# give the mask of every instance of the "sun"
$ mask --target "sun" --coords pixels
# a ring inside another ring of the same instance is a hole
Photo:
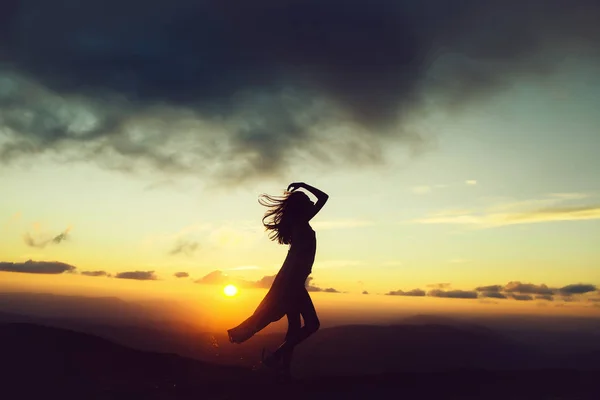
[[[227,296],[234,296],[238,293],[238,289],[233,285],[229,284],[230,285],[225,286],[223,290],[224,294]]]

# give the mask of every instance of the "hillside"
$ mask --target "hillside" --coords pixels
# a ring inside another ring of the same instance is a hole
[[[3,384],[2,393],[6,399],[37,399],[43,397],[67,399],[242,399],[299,399],[303,398],[320,399],[344,398],[351,399],[377,398],[392,396],[427,399],[521,399],[525,400],[546,399],[572,399],[591,400],[596,398],[598,372],[585,372],[570,370],[488,371],[477,369],[453,369],[441,372],[409,372],[352,376],[320,376],[309,379],[303,379],[287,384],[275,384],[270,375],[250,371],[246,369],[208,364],[178,356],[134,350],[91,335],[30,324],[0,324],[0,372]]]

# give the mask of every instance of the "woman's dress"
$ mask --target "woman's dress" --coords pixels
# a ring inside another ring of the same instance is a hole
[[[269,291],[251,316],[235,328],[228,330],[229,340],[234,343],[241,343],[247,340],[271,323],[279,320],[294,308],[295,301],[305,288],[306,279],[310,275],[316,252],[316,236],[310,225],[306,225],[295,229],[292,235],[292,242],[284,263],[277,274]]]

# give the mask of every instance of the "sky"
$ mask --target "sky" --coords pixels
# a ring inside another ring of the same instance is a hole
[[[243,292],[264,293],[285,257],[288,248],[269,241],[260,221],[265,210],[256,201],[261,193],[281,194],[290,182],[304,181],[330,194],[329,202],[311,223],[317,233],[318,251],[309,288],[315,295],[330,302],[368,302],[372,307],[410,300],[410,306],[432,300],[451,308],[474,305],[504,310],[526,307],[532,311],[570,307],[573,313],[600,314],[600,176],[600,119],[599,28],[600,6],[591,1],[533,2],[517,7],[502,2],[380,1],[278,1],[237,2],[233,1],[91,1],[84,11],[73,2],[14,1],[0,5],[0,288],[61,291],[162,293],[173,298],[185,293],[220,291],[226,283],[235,283]],[[254,308],[254,297],[244,307]]]

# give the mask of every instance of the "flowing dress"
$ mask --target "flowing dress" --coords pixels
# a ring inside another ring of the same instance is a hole
[[[297,299],[304,293],[306,281],[312,270],[316,252],[316,234],[309,224],[294,228],[290,247],[285,260],[274,280],[267,294],[250,317],[236,327],[228,330],[229,340],[234,343],[241,343],[247,340],[271,323],[279,320],[294,309]]]

